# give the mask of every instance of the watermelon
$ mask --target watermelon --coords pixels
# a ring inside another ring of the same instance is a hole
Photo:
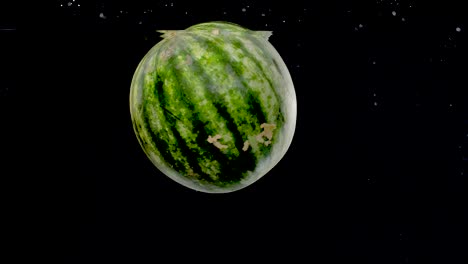
[[[224,22],[208,22],[195,25],[183,30],[162,30],[162,40],[149,50],[137,67],[132,80],[130,92],[130,110],[133,127],[138,141],[149,160],[165,175],[182,185],[197,191],[209,193],[225,193],[239,190],[253,183],[270,171],[284,156],[291,143],[295,129],[297,108],[295,91],[290,74],[282,58],[268,40],[272,33],[268,31],[253,31],[232,23]]]

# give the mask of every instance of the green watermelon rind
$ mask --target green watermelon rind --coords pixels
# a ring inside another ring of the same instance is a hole
[[[289,71],[277,51],[268,41],[271,31],[251,31],[232,23],[218,22],[197,24],[185,30],[163,31],[163,40],[156,44],[145,56],[137,67],[132,80],[130,95],[130,110],[134,130],[140,145],[153,164],[163,173],[173,180],[187,187],[198,191],[212,193],[224,193],[239,190],[255,182],[273,168],[282,158],[291,144],[295,128],[297,111],[295,91]],[[277,126],[272,131],[271,145],[257,140],[269,141],[264,135],[258,140],[262,118],[266,126],[273,124]],[[216,141],[221,144],[202,141],[201,135],[207,135],[213,139],[217,134],[221,137]],[[251,143],[246,152],[241,149],[240,138]]]

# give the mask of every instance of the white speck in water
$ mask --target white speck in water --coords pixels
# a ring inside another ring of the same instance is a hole
[[[401,21],[405,22],[403,21],[407,20],[403,17],[401,19]]]
[[[377,106],[379,104],[376,102],[374,102],[374,106]]]
[[[63,7],[63,4],[60,4],[61,7]]]
[[[137,23],[141,25],[142,23],[142,21],[140,21]]]
[[[449,103],[449,107],[452,107],[454,105],[450,104]]]
[[[361,28],[364,26],[361,24],[359,24],[358,27]]]
[[[106,16],[101,12],[99,15],[100,18],[105,19],[106,19]]]
[[[262,13],[261,16],[265,16],[265,13]]]
[[[372,61],[372,64],[375,65],[376,63],[376,61]]]
[[[167,7],[167,4],[164,5]]]
[[[68,2],[68,4],[66,5],[71,6],[72,4],[72,2]]]
[[[223,14],[226,15],[228,13],[224,11]],[[186,13],[187,15],[187,12]]]
[[[461,32],[461,28],[460,27],[456,27],[456,32]]]
[[[185,14],[188,15],[188,12],[186,10]]]
[[[392,11],[392,15],[395,16],[396,16],[396,11]]]
[[[373,93],[374,98],[376,95],[376,93]]]
[[[80,4],[77,4],[78,7],[80,7]]]
[[[285,23],[287,21],[284,20],[281,22]]]
[[[242,8],[242,12],[246,12],[246,8]]]
[[[170,5],[172,8],[173,4],[172,1]]]

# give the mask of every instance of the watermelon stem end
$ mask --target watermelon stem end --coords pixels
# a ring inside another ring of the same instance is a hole
[[[274,33],[271,31],[253,31],[255,34],[265,39],[266,40],[270,39],[268,38]]]
[[[166,39],[174,36],[179,32],[184,30],[157,30],[157,32],[162,33],[161,37]]]

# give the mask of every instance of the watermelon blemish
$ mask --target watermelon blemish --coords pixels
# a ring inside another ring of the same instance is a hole
[[[244,151],[244,152],[248,150],[249,145],[250,145],[248,140],[247,139],[244,143],[242,150]]]
[[[221,135],[218,134],[213,137],[209,136],[208,137],[207,141],[210,143],[211,143],[216,147],[220,149],[225,149],[229,147],[226,145],[224,145],[217,141],[217,140],[221,138]]]
[[[273,130],[277,127],[275,126],[277,125],[273,124],[262,123],[260,127],[263,128],[264,131],[257,135],[256,138],[258,142],[262,143],[266,146],[270,145],[272,143],[271,140],[273,136]],[[265,137],[269,140],[266,141],[262,138]]]

